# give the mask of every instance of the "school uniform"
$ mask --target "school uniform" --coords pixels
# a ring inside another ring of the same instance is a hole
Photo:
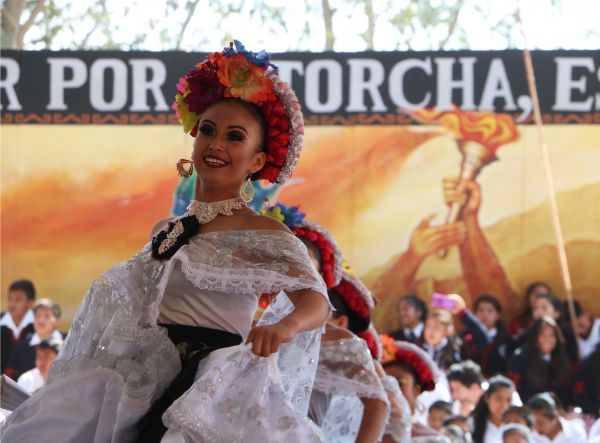
[[[32,310],[29,310],[24,317],[19,325],[16,325],[10,313],[6,312],[0,314],[0,360],[1,372],[4,374],[9,361],[12,349],[21,341],[34,332],[33,325],[34,315]]]

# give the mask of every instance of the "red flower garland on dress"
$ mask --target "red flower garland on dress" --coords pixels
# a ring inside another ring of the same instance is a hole
[[[329,241],[324,234],[311,229],[306,226],[297,226],[290,228],[296,236],[309,242],[317,248],[321,256],[321,273],[326,284],[327,288],[331,288],[336,284],[335,280],[336,258],[333,245]]]

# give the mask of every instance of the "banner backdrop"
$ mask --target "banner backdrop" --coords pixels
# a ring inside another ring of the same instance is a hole
[[[413,291],[428,300],[433,291],[462,293],[469,300],[485,292],[499,296],[509,315],[522,308],[524,287],[535,279],[549,282],[559,296],[563,295],[542,167],[523,68],[522,53],[515,51],[320,54],[291,53],[274,56],[282,77],[292,84],[302,102],[307,124],[304,152],[293,180],[280,189],[259,185],[259,197],[299,206],[313,219],[335,233],[349,263],[381,300],[375,318],[382,329],[395,327],[394,306],[399,296]],[[64,309],[66,328],[92,280],[114,263],[131,257],[147,240],[153,222],[181,209],[190,187],[176,177],[174,162],[190,154],[192,139],[182,132],[170,107],[177,80],[203,55],[177,52],[3,52],[0,62],[2,209],[2,301],[11,280],[29,277],[37,285],[39,296],[56,299]],[[596,51],[532,52],[575,294],[586,308],[600,314],[600,282],[597,277],[600,250],[600,53]],[[457,218],[464,226],[445,222],[449,209],[443,199],[456,197],[456,178],[462,175],[468,196]]]

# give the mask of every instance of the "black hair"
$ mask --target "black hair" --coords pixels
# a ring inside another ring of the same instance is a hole
[[[558,416],[560,408],[560,404],[556,402],[556,397],[552,395],[548,392],[543,392],[537,394],[530,398],[527,403],[527,407],[533,412],[537,412],[548,418],[553,418]]]
[[[481,385],[484,379],[481,369],[479,365],[470,360],[467,360],[453,364],[449,367],[447,373],[447,381],[456,381],[462,384],[468,388],[474,384]]]
[[[479,307],[482,303],[487,303],[491,304],[498,313],[502,315],[502,306],[498,298],[491,294],[483,294],[475,301],[473,310],[476,312]],[[501,315],[500,315],[495,324],[496,331],[496,339],[499,343],[509,336],[509,334]]]
[[[415,386],[419,385],[419,379],[418,374],[415,368],[407,362],[402,360],[394,360],[383,364],[384,369],[392,367],[398,367],[411,375],[413,379],[413,385]]]
[[[350,308],[336,290],[332,289],[328,289],[329,300],[335,309],[332,314],[336,318],[345,315],[348,319],[348,328],[352,333],[357,334],[365,331],[368,329],[370,322],[370,315],[364,318],[360,316]]]
[[[60,306],[50,299],[46,298],[42,298],[44,299],[40,299],[34,306],[33,308],[34,314],[39,308],[43,307],[49,309],[52,313],[54,317],[59,318],[60,318],[62,313],[61,310]]]
[[[487,303],[491,304],[498,313],[502,313],[502,306],[499,300],[494,296],[490,294],[483,294],[475,301],[474,306],[474,311],[478,311],[477,310],[481,303]]]
[[[539,281],[535,281],[528,285],[525,292],[526,307],[520,317],[531,318],[532,310],[530,306],[529,299],[530,295],[539,287],[543,287],[550,293],[552,292],[551,287],[547,283]]]
[[[559,313],[558,321],[559,321],[564,317],[563,312],[563,306],[560,300],[554,295],[550,293],[546,293],[548,294],[541,294],[537,297],[538,301],[540,299],[544,299],[551,303],[555,311]]]
[[[490,413],[487,401],[492,394],[498,390],[504,388],[508,388],[514,391],[515,389],[514,383],[506,377],[501,375],[496,375],[489,380],[489,385],[484,394],[479,400],[472,414],[473,416],[473,429],[472,438],[474,443],[483,443],[485,433],[488,419]]]
[[[548,316],[546,316],[535,322],[527,333],[526,343],[524,347],[524,353],[526,361],[527,375],[535,387],[541,387],[550,382],[557,386],[565,386],[569,383],[570,367],[564,337],[560,328],[554,319]],[[555,347],[551,354],[551,359],[549,365],[545,362],[537,346],[538,338],[544,325],[552,328],[556,336],[557,342]]]
[[[513,405],[506,410],[503,415],[503,421],[509,414],[515,414],[521,417],[525,421],[528,428],[533,428],[534,420],[530,410],[525,406],[517,406]]]
[[[573,306],[576,318],[577,318],[581,317],[584,313],[584,309],[583,308],[579,302],[575,300],[573,303]],[[571,317],[569,307],[569,302],[564,300],[563,304],[563,308],[562,312],[564,313],[566,322],[570,322],[571,321]]]
[[[445,412],[450,415],[451,413],[452,415],[452,403],[447,402],[442,400],[438,400],[434,402],[429,406],[428,412],[430,412],[433,410],[440,410]]]
[[[36,296],[36,291],[33,282],[29,280],[25,279],[21,279],[13,282],[9,287],[9,291],[17,291],[17,290],[25,292],[28,300],[35,300]]]
[[[420,322],[424,322],[428,314],[428,310],[427,306],[424,301],[414,294],[409,294],[401,297],[398,301],[398,305],[403,302],[407,303],[414,307],[416,310],[420,312]]]

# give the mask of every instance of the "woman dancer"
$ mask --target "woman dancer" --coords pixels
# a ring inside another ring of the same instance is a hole
[[[192,161],[179,162],[178,169],[185,175],[192,164],[198,175],[196,198],[183,217],[156,225],[154,238],[133,258],[110,269],[92,285],[74,321],[62,351],[51,371],[49,384],[15,411],[2,427],[2,441],[75,441],[98,442],[160,441],[165,430],[160,418],[170,427],[168,437],[180,441],[285,441],[309,441],[317,437],[302,417],[298,417],[283,390],[274,358],[267,358],[299,333],[321,327],[330,314],[324,283],[313,266],[302,243],[281,224],[247,209],[252,178],[282,183],[292,174],[302,145],[303,121],[299,105],[292,90],[279,80],[265,52],[251,53],[238,43],[211,55],[179,81],[175,107],[186,132],[195,137]],[[274,323],[250,328],[259,295],[284,291],[295,306]],[[303,374],[302,379],[311,384],[313,374]]]

